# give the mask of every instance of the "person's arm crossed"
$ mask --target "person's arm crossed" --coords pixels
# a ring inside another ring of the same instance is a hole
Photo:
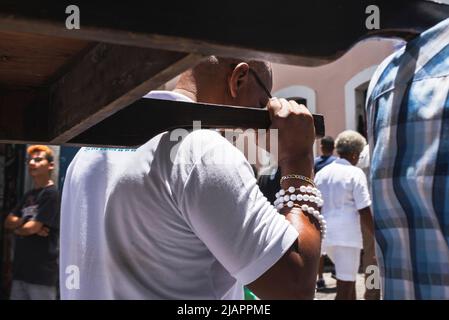
[[[13,230],[19,227],[23,224],[23,220],[22,218],[17,216],[12,213],[10,213],[5,220],[4,227],[8,230]]]
[[[15,229],[14,232],[16,235],[23,236],[28,236],[36,234],[40,236],[47,236],[48,234],[48,228],[45,227],[43,223],[38,221],[32,220],[25,222],[22,226],[21,226]]]

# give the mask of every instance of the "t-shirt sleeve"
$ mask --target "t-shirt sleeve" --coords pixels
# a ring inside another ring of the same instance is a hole
[[[193,231],[203,242],[217,259],[239,283],[246,284],[253,282],[278,261],[297,239],[298,233],[294,227],[281,215],[275,209],[262,194],[253,175],[252,169],[241,152],[228,143],[221,143],[213,148],[203,155],[200,162],[194,165],[185,183],[182,196],[180,200],[180,210]],[[226,160],[216,164],[215,150],[226,155]]]
[[[354,179],[354,183],[353,194],[354,199],[357,210],[360,210],[367,207],[371,205],[371,201],[366,177],[362,170],[360,168],[356,168],[357,170],[357,174]]]
[[[38,207],[38,212],[34,220],[41,222],[45,225],[54,228],[59,229],[59,195],[57,189],[48,189],[41,195],[37,201]]]

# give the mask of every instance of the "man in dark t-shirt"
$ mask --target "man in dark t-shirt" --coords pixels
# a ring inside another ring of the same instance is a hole
[[[331,163],[337,159],[334,155],[333,157],[334,145],[334,140],[331,136],[326,136],[321,139],[320,146],[321,152],[321,156],[315,158],[314,163],[314,174],[315,174],[327,165]]]
[[[56,299],[58,277],[59,205],[59,195],[56,187],[50,178],[53,167],[53,153],[47,146],[35,145],[29,147],[27,151],[29,156],[28,163],[29,172],[33,180],[35,188],[27,192],[17,206],[8,216],[5,222],[5,228],[13,230],[16,236],[15,243],[13,267],[13,280],[11,292],[11,300],[26,300],[30,299],[49,300]]]

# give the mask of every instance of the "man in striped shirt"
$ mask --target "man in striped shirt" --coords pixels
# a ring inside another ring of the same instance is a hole
[[[448,18],[410,42],[403,48],[385,60],[376,72],[372,79],[368,93],[367,109],[369,132],[369,143],[372,148],[371,173],[376,239],[379,246],[378,255],[383,282],[384,299],[449,299],[449,81],[449,20]]]

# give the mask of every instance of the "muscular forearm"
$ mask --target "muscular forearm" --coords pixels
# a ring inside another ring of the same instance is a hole
[[[312,299],[314,296],[316,283],[316,279],[320,255],[321,236],[318,228],[314,223],[314,221],[307,216],[298,208],[293,208],[286,216],[287,220],[289,220],[299,233],[296,249],[298,256],[298,262],[301,267],[297,271],[298,279],[302,285],[303,299]]]
[[[263,275],[251,284],[250,288],[263,298],[274,299],[311,299],[314,295],[316,278],[319,260],[321,235],[315,219],[304,213],[299,209],[300,202],[293,207],[284,206],[281,211],[300,234],[298,239],[281,258]],[[313,167],[313,146],[315,135],[312,116],[305,106],[299,105],[295,102],[274,98],[269,101],[268,108],[272,122],[270,128],[278,130],[278,153],[279,165],[283,176],[292,174],[299,175],[312,179]],[[298,179],[288,179],[281,182],[281,187],[285,190],[291,187],[297,188],[303,185],[310,185],[310,182]]]
[[[304,298],[313,298],[315,289],[318,266],[320,256],[321,236],[317,222],[314,218],[310,218],[309,214],[305,214],[298,208],[294,207],[290,209],[285,208],[283,212],[287,218],[297,230],[299,234],[297,246],[298,257],[298,261],[301,267],[298,271],[298,275],[303,284],[304,292]],[[282,175],[297,174],[312,178],[313,166],[313,161],[312,152],[301,157],[297,157],[293,160],[285,161],[281,164],[281,171]],[[290,186],[299,187],[308,183],[304,181],[295,179],[284,180],[281,186],[284,190]]]

